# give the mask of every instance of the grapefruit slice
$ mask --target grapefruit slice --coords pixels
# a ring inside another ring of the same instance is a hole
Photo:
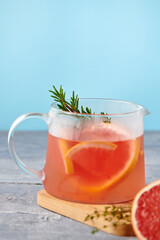
[[[96,159],[92,159],[94,158],[94,154],[102,155],[104,154],[108,154],[108,155],[112,154],[112,151],[116,149],[117,146],[116,145],[112,143],[100,142],[94,142],[90,141],[92,142],[82,142],[70,148],[66,155],[66,159],[67,171],[69,173],[74,173],[76,169],[75,170],[76,166],[74,166],[76,162],[77,161],[80,168],[79,171],[81,171],[81,168],[85,171],[89,172],[88,171],[92,170],[96,173],[95,174],[99,173],[99,169],[98,161],[96,164]],[[90,162],[90,164],[87,159],[90,159],[90,157],[92,158]],[[80,160],[83,158],[85,160]],[[91,166],[92,164],[92,168]],[[89,170],[88,168],[89,166]]]
[[[160,238],[160,180],[157,180],[148,185],[141,190],[136,196],[133,202],[132,209],[132,222],[135,233],[139,239],[144,240],[159,240]]]
[[[68,174],[73,174],[79,177],[79,187],[85,191],[90,192],[95,192],[100,191],[107,188],[115,183],[125,175],[131,171],[135,165],[137,161],[139,152],[139,144],[138,140],[127,140],[129,141],[122,142],[117,145],[115,143],[105,142],[93,142],[95,141],[82,142],[74,146],[66,152],[65,161]]]

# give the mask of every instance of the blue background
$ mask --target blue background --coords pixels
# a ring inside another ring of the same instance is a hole
[[[160,129],[160,109],[159,105],[160,101],[160,96],[159,92],[160,84],[160,0],[111,0],[40,0],[0,0],[0,87],[1,91],[0,98],[0,109],[1,113],[0,122],[0,130],[7,130],[15,119],[20,115],[27,112],[48,112],[52,101],[48,91],[54,83],[58,89],[61,83],[69,96],[74,88],[80,97],[99,97],[114,98],[132,101],[143,105],[151,111],[151,114],[145,118],[145,129],[153,130]],[[44,129],[46,125],[39,122],[35,123],[33,119],[30,123],[23,125],[23,129]]]

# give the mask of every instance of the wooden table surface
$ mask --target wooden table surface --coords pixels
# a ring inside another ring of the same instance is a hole
[[[41,189],[43,189],[43,185],[38,179],[27,174],[22,171],[9,156],[7,141],[7,132],[0,132],[0,212],[0,239],[5,240],[11,239],[14,240],[22,240],[30,239],[37,240],[41,239],[50,240],[56,239],[61,240],[61,239],[70,240],[76,239],[77,240],[83,239],[84,240],[94,239],[99,240],[120,240],[124,239],[129,240],[136,240],[136,237],[117,237],[100,231],[92,236],[91,232],[92,228],[84,224],[75,221],[44,209],[38,206],[36,202],[37,192]],[[47,132],[18,132],[15,136],[15,146],[17,153],[27,164],[36,169],[40,169],[43,167],[45,160],[47,137]],[[160,178],[160,132],[156,131],[154,132],[145,132],[145,158],[146,180],[146,184]]]

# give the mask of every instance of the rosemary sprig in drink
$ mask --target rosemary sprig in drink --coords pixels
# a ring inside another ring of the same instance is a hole
[[[80,106],[80,109],[79,106],[79,98],[77,94],[76,96],[74,91],[73,90],[72,95],[68,101],[66,99],[66,94],[63,89],[61,84],[59,92],[53,84],[53,90],[49,90],[50,94],[51,92],[51,96],[57,103],[57,105],[61,110],[69,112],[72,112],[86,114],[96,114],[92,112],[91,108]],[[111,123],[111,118],[107,117],[106,118],[107,113],[101,112],[101,115],[104,115],[104,122],[109,123]]]

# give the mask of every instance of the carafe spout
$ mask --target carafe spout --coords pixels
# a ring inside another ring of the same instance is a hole
[[[151,114],[149,113],[151,112],[147,109],[143,107],[142,106],[142,111],[144,116]]]

